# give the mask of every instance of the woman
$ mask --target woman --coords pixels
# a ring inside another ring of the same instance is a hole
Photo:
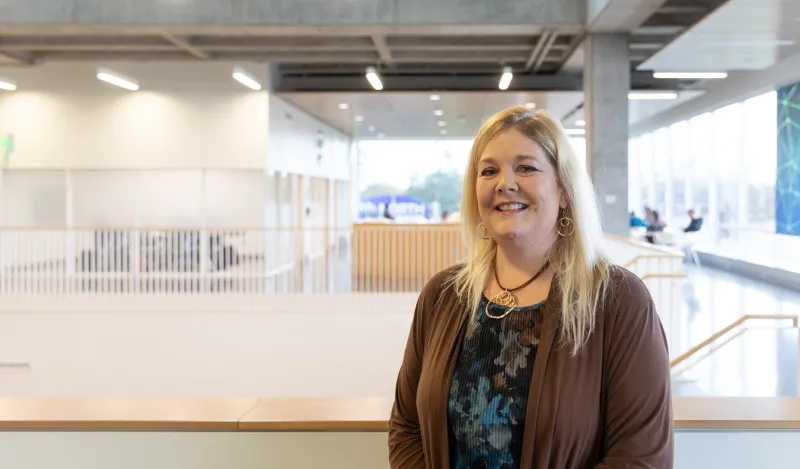
[[[393,469],[513,468],[672,468],[673,434],[667,342],[648,290],[636,276],[608,261],[599,248],[603,238],[596,201],[588,176],[578,162],[559,123],[546,112],[516,107],[497,113],[482,126],[474,142],[464,182],[462,214],[468,250],[467,262],[434,275],[419,297],[397,385],[389,429],[390,464]]]

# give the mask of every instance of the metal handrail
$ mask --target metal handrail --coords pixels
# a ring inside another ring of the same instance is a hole
[[[676,358],[670,361],[670,368],[673,368],[687,360],[700,351],[712,344],[718,339],[737,327],[742,325],[749,320],[754,319],[770,319],[774,320],[787,319],[792,319],[792,328],[798,328],[799,319],[797,315],[787,314],[750,314],[741,317],[727,326],[712,335]]]

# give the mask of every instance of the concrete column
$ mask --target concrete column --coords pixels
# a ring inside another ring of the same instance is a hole
[[[628,206],[628,101],[627,96],[630,86],[630,65],[628,53],[628,36],[624,34],[593,34],[587,38],[584,70],[585,114],[587,125],[587,169],[592,179],[600,204],[604,227],[607,233],[627,236],[629,229]]]

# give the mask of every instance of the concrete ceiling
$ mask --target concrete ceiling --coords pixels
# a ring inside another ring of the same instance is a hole
[[[703,20],[696,26],[679,37],[640,65],[639,69],[658,70],[725,71],[764,69],[800,52],[800,3],[796,0],[730,0]]]

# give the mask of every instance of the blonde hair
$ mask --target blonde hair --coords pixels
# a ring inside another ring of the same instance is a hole
[[[513,129],[520,131],[541,146],[557,173],[557,179],[566,201],[565,215],[573,219],[574,231],[569,236],[559,236],[550,252],[549,259],[559,286],[560,298],[549,298],[548,301],[560,301],[560,320],[565,340],[573,354],[577,354],[594,331],[596,311],[605,294],[609,276],[610,263],[602,251],[601,244],[604,239],[596,197],[587,173],[581,166],[558,120],[545,110],[533,112],[523,107],[512,107],[490,117],[480,129],[474,141],[464,179],[461,212],[468,257],[466,265],[452,278],[459,298],[472,306],[472,314],[476,314],[485,287],[490,279],[497,248],[496,241],[482,239],[477,231],[481,221],[477,203],[476,184],[479,160],[488,143],[498,134]]]

